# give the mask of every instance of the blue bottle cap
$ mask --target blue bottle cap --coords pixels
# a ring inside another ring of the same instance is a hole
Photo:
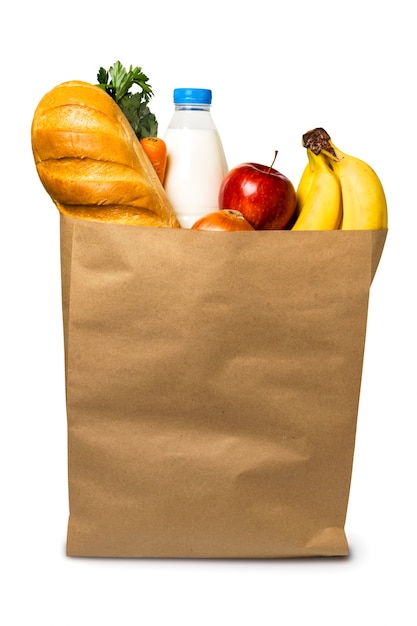
[[[178,88],[174,90],[174,104],[193,104],[210,105],[212,101],[212,91],[208,89],[192,88]]]

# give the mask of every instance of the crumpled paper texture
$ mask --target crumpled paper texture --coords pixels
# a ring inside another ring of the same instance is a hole
[[[277,558],[347,555],[348,544],[344,528],[350,487],[370,287],[384,246],[386,231],[287,232],[277,231],[224,233],[102,224],[61,216],[62,277],[68,432],[69,519],[66,553],[71,556],[211,558]]]

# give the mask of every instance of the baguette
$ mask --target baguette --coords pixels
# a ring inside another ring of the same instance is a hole
[[[90,220],[145,226],[169,227],[180,228],[179,222],[156,173],[127,119],[115,101],[102,89],[86,82],[70,81],[58,85],[42,98],[35,111],[31,129],[32,149],[38,174],[44,187],[61,213]]]

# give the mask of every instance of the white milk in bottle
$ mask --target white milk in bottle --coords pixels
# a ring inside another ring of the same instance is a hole
[[[164,136],[167,147],[167,165],[164,182],[165,190],[180,223],[183,228],[190,228],[201,217],[219,209],[218,196],[220,185],[228,170],[227,164],[221,140],[210,111],[212,96],[210,89],[181,88],[174,90],[174,98],[175,110]]]

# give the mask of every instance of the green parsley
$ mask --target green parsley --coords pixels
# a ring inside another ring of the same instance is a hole
[[[130,66],[128,71],[118,60],[107,71],[101,66],[97,74],[98,86],[106,91],[115,101],[120,107],[122,111],[125,115],[139,140],[145,137],[157,136],[158,130],[158,123],[156,117],[150,110],[148,105],[153,95],[153,90],[149,83],[149,78],[142,72],[142,68]],[[136,92],[131,91],[133,86],[136,86]]]

